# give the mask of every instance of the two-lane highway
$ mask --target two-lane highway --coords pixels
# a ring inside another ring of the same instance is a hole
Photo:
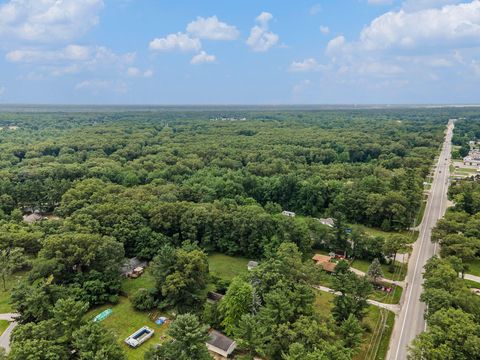
[[[447,194],[449,178],[449,169],[451,157],[451,140],[454,126],[454,122],[451,120],[448,125],[445,139],[439,159],[435,169],[431,188],[426,207],[424,216],[420,228],[419,238],[414,245],[410,259],[406,281],[406,286],[400,312],[396,319],[390,343],[389,351],[387,357],[388,360],[403,360],[407,359],[408,351],[408,347],[416,336],[420,333],[425,330],[426,324],[424,318],[425,304],[419,300],[422,292],[423,276],[423,268],[426,263],[436,252],[436,244],[431,243],[431,231],[435,226],[438,220],[444,216],[447,206]]]

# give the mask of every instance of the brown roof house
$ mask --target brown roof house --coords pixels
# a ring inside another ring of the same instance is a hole
[[[225,358],[227,358],[235,349],[237,345],[235,341],[224,335],[218,331],[213,329],[209,331],[210,339],[206,343],[208,350]]]
[[[337,264],[336,263],[331,261],[331,257],[327,255],[315,254],[312,259],[316,264],[317,266],[321,266],[324,271],[330,272],[334,272],[335,269]]]

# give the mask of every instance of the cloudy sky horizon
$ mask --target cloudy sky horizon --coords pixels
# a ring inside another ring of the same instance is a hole
[[[0,103],[72,104],[480,104],[480,0],[351,0],[347,1],[315,0],[311,1],[247,0],[240,2],[179,0],[175,2],[154,0],[0,0]]]

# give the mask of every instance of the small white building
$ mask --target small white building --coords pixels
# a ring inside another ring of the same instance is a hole
[[[42,220],[46,219],[46,217],[42,215],[39,211],[34,211],[33,213],[29,214],[23,215],[23,220],[26,222],[31,224]]]
[[[317,220],[323,225],[330,227],[334,227],[334,222],[336,221],[332,218],[321,218]]]
[[[212,329],[209,332],[210,339],[206,343],[208,350],[212,352],[222,356],[228,358],[235,349],[237,345],[235,341],[228,337],[218,331]]]
[[[282,215],[289,217],[294,217],[297,215],[293,212],[288,211],[284,210],[286,211],[282,211]]]
[[[259,265],[258,262],[254,261],[249,261],[247,265],[247,269],[250,271],[255,268]]]

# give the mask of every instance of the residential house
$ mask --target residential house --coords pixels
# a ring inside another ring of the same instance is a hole
[[[332,257],[327,255],[317,254],[315,254],[312,259],[316,264],[317,266],[321,266],[324,271],[330,272],[334,272],[335,269],[337,264],[336,262],[332,262]]]
[[[235,341],[218,331],[212,329],[209,331],[209,335],[210,339],[206,343],[208,350],[225,358],[228,358],[235,349],[237,345]]]

